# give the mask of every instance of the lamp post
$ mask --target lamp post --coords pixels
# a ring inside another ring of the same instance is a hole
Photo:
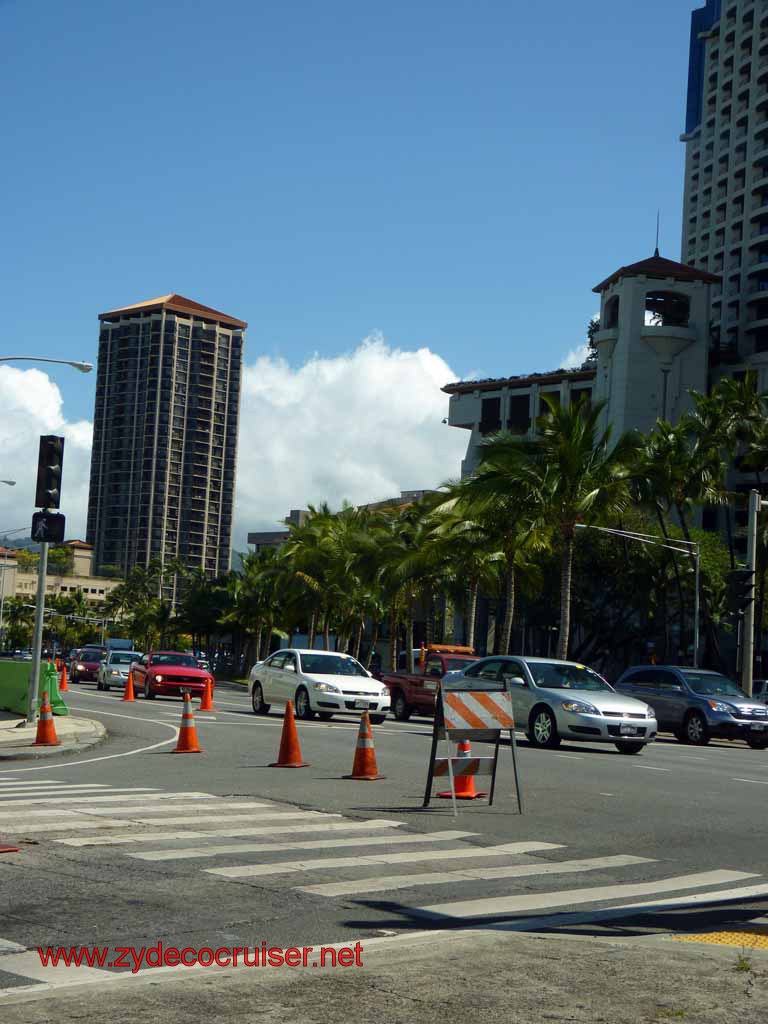
[[[50,363],[70,366],[83,373],[87,373],[91,372],[93,368],[93,364],[81,361],[65,360],[46,357],[26,356],[5,356],[0,358],[0,362],[21,361],[26,361]]]
[[[672,543],[667,543],[660,540],[655,536],[632,531],[626,531],[610,528],[592,526],[585,524],[576,524],[576,529],[589,529],[652,546],[656,546],[694,557],[694,570],[695,574],[694,591],[694,626],[693,667],[697,669],[699,658],[700,630],[700,546],[699,542],[688,541],[671,538]]]

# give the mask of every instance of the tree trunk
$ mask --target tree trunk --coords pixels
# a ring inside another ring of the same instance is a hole
[[[322,631],[323,633],[323,649],[328,652],[330,648],[330,611],[326,610],[323,617]]]
[[[397,619],[395,602],[393,602],[390,609],[390,671],[395,671],[397,668]]]
[[[468,612],[467,633],[466,631],[467,641],[467,645],[474,650],[475,646],[475,635],[478,599],[479,583],[474,581],[470,587],[470,596]]]
[[[372,638],[365,665],[366,669],[370,670],[375,650],[375,646],[378,640],[379,632],[379,624],[378,619],[374,620]]]
[[[317,616],[316,615],[316,610],[313,608],[310,618],[308,632],[308,647],[310,650],[314,649]]]
[[[257,626],[255,637],[255,657],[257,662],[263,660],[262,655],[262,648],[263,632],[264,632],[262,620],[259,620]]]
[[[568,655],[571,611],[571,592],[574,540],[572,535],[566,534],[564,541],[561,564],[561,586],[560,603],[561,607],[559,635],[558,639],[557,656],[558,660],[566,660]]]
[[[353,653],[354,658],[359,661],[364,627],[364,621],[361,616],[356,632]]]
[[[680,646],[683,647],[685,628],[685,614],[686,604],[683,591],[682,580],[676,555],[673,551],[671,554],[679,600],[680,614],[679,628],[680,634]],[[661,508],[657,504],[656,511],[661,530],[665,541],[669,544],[671,540],[669,535]]]
[[[409,601],[407,622],[406,635],[406,657],[407,671],[413,674],[415,670],[413,653],[414,637],[414,625],[413,602]]]
[[[435,636],[435,606],[434,595],[430,594],[427,599],[426,604],[425,639],[426,645],[429,646],[434,642]]]
[[[454,607],[452,599],[445,596],[443,606],[443,637],[445,642],[450,644],[454,642]]]
[[[508,557],[505,585],[505,598],[506,604],[505,613],[498,653],[505,655],[510,653],[512,630],[515,608],[515,586],[516,582],[515,569],[511,561]]]

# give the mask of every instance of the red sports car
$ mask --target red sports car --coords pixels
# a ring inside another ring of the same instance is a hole
[[[158,651],[143,655],[141,659],[132,665],[134,686],[137,692],[142,692],[145,699],[153,699],[157,695],[180,696],[185,692],[201,697],[209,680],[213,688],[214,680],[211,672],[199,668],[196,657],[179,652],[165,651]]]

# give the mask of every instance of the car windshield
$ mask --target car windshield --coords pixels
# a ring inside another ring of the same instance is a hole
[[[367,676],[366,669],[352,657],[339,655],[319,654],[301,654],[302,671],[307,674],[322,675]]]
[[[110,664],[129,664],[138,659],[139,655],[134,652],[122,652],[118,653],[113,653],[110,659]]]
[[[93,648],[82,649],[80,656],[80,660],[88,660],[92,661],[101,660],[105,657],[106,652],[102,650]]]
[[[466,668],[470,664],[472,663],[473,659],[459,658],[444,658],[446,672],[451,671],[460,671]]]
[[[537,686],[550,689],[565,689],[595,691],[612,691],[612,687],[600,676],[591,669],[585,666],[553,662],[526,662]]]
[[[192,668],[198,668],[197,662],[194,657],[189,655],[168,653],[169,654],[162,654],[152,655],[152,663],[154,666],[159,665],[180,666]]]
[[[683,671],[682,674],[689,686],[695,693],[706,696],[717,695],[725,695],[739,697],[745,697],[744,692],[728,678],[719,674],[711,673],[702,673]]]

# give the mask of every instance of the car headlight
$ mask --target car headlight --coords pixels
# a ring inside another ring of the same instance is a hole
[[[162,682],[164,676],[160,675],[155,675],[153,681],[158,682]]]
[[[120,676],[121,674],[119,670],[114,669],[110,671],[110,675],[115,676]]]
[[[600,714],[600,711],[595,707],[589,703],[576,701],[567,701],[562,704],[563,710],[574,713],[589,714]]]
[[[737,709],[733,706],[724,702],[709,700],[708,703],[711,709],[720,712],[734,714]]]
[[[314,689],[318,690],[322,692],[337,693],[341,692],[339,688],[334,685],[327,683],[323,682],[313,683]]]
[[[646,706],[646,718],[650,719],[655,718],[655,712],[653,708],[649,706]]]
[[[79,662],[76,666],[76,670],[79,671],[85,671],[85,665]]]

